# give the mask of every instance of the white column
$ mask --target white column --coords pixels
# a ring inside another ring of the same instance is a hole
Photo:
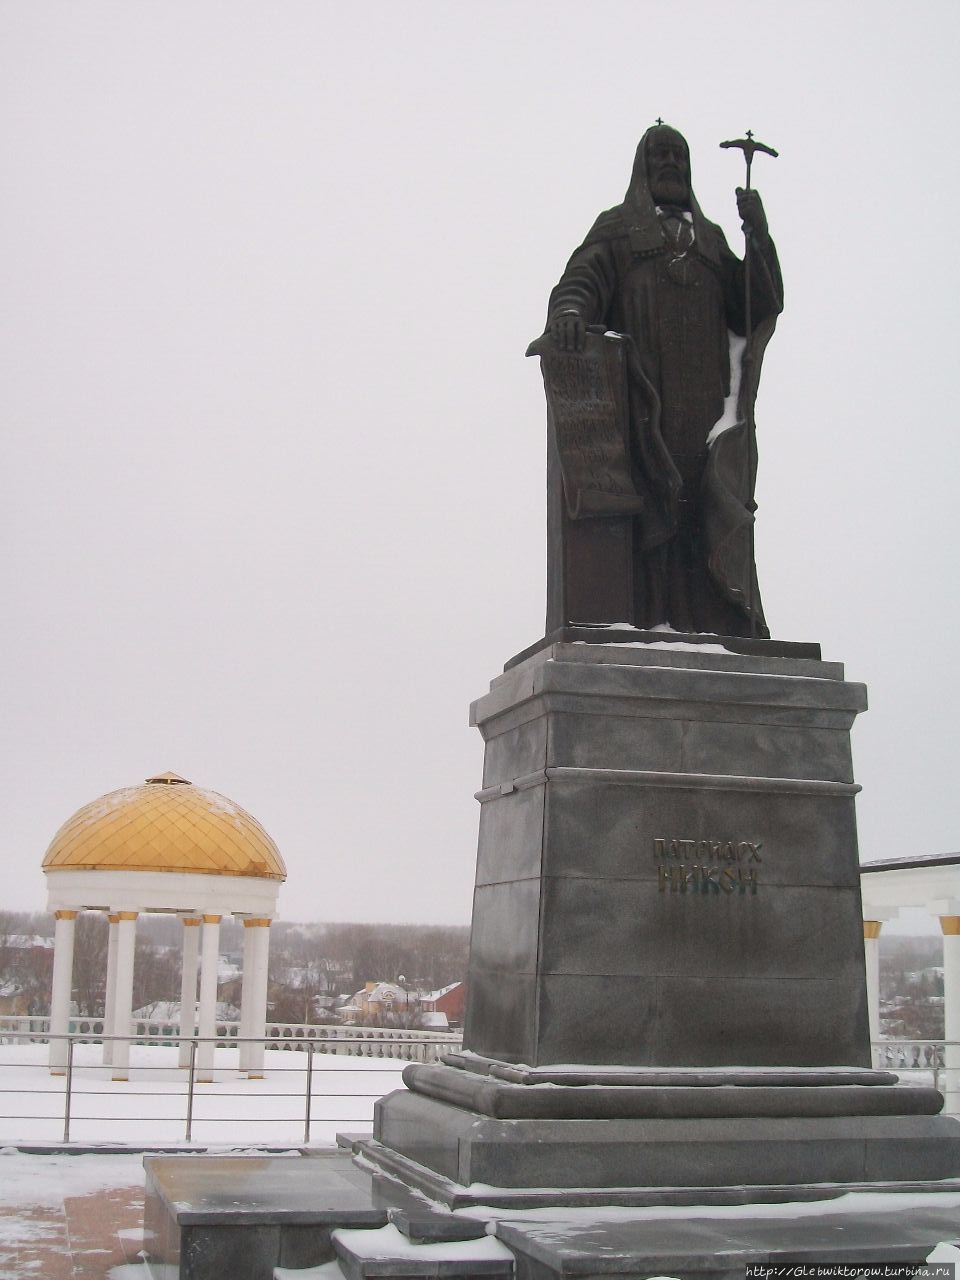
[[[120,1037],[129,1037],[131,1028],[136,926],[138,912],[122,911],[118,914],[116,957],[115,1001],[113,1034]],[[114,1040],[112,1063],[112,1079],[117,1080],[128,1080],[130,1045],[129,1038]]]
[[[239,1050],[239,1071],[246,1071],[249,1067],[251,1047],[242,1041],[253,1034],[250,1028],[251,988],[253,980],[255,941],[255,932],[252,927],[253,921],[246,918],[243,922],[244,927],[243,940],[241,1002],[239,1035],[241,1039]]]
[[[110,913],[108,917],[108,950],[103,1027],[105,1037],[113,1034],[115,1019],[116,997],[116,962],[118,914]],[[113,1061],[113,1041],[105,1038],[102,1045],[102,1061],[104,1065],[111,1065]]]
[[[943,939],[944,983],[944,1040],[960,1042],[960,915],[939,916]],[[948,1045],[945,1052],[945,1064],[947,1068],[943,1089],[945,1100],[944,1112],[960,1116],[960,1044]]]
[[[216,1033],[216,1013],[219,948],[219,929],[221,916],[204,914],[201,947],[201,968],[199,1010],[199,1035],[201,1042],[198,1046],[197,1055],[198,1068],[196,1078],[198,1082],[213,1082],[214,1048],[213,1038]]]
[[[51,1035],[63,1036],[68,1032],[71,1004],[76,911],[59,909],[55,914],[54,962],[53,968],[49,1028]],[[49,1068],[52,1075],[65,1075],[67,1057],[67,1045],[64,1039],[49,1040]]]
[[[863,924],[867,998],[870,1040],[872,1044],[880,1038],[879,1017],[880,983],[879,952],[879,942],[883,921],[875,919],[864,919]],[[875,1051],[872,1051],[873,1065],[878,1065],[875,1059]]]
[[[181,977],[180,1010],[180,1040],[178,1062],[179,1067],[188,1067],[190,1060],[190,1045],[193,1038],[196,1021],[198,959],[201,919],[195,917],[183,918],[182,972]]]
[[[247,937],[251,938],[249,992],[247,1024],[249,1028],[248,1035],[261,1042],[252,1044],[246,1061],[247,1079],[259,1079],[263,1077],[264,1067],[264,1044],[268,983],[270,923],[270,918],[251,918],[244,921],[245,929],[245,959]],[[244,983],[245,992],[248,984],[247,971],[245,962]]]

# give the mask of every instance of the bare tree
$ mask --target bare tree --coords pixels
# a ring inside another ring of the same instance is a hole
[[[104,1012],[109,926],[106,918],[102,913],[84,912],[77,917],[75,929],[73,965],[73,991],[79,1016],[102,1017]]]

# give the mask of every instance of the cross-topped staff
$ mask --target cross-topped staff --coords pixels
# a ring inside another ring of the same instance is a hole
[[[722,149],[737,148],[743,151],[746,162],[746,181],[745,190],[751,190],[751,168],[754,155],[758,150],[775,157],[779,155],[778,151],[762,143],[756,141],[752,132],[748,128],[745,138],[741,139],[724,141],[719,144]]]
[[[752,359],[751,258],[752,254],[752,228],[750,222],[744,219],[745,250],[744,255],[744,301],[745,343],[742,378],[747,378]],[[777,158],[779,153],[771,147],[755,140],[753,132],[748,129],[744,138],[724,141],[719,144],[722,149],[736,148],[743,152],[746,163],[746,178],[744,191],[751,191],[751,169],[754,156],[758,151]],[[755,523],[751,515],[749,542],[750,558],[747,607],[750,620],[751,638],[756,636],[756,622],[754,606],[754,591]],[[755,483],[755,427],[751,414],[747,414],[747,427],[749,434],[747,445],[747,487],[748,501],[752,495]]]

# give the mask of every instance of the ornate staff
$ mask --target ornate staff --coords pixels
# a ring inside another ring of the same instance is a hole
[[[747,377],[752,360],[751,260],[752,252],[752,227],[745,221],[744,287],[745,347],[743,357],[742,379]],[[736,148],[743,152],[746,163],[745,191],[751,190],[751,168],[754,155],[759,151],[774,157],[779,154],[775,149],[755,140],[752,131],[748,129],[744,138],[724,141],[719,144],[722,149]],[[751,637],[756,637],[756,622],[754,605],[755,549],[755,519],[751,518],[749,538],[750,564],[749,562],[747,603]],[[748,437],[747,446],[747,495],[752,495],[755,483],[755,425],[752,414],[747,414]]]

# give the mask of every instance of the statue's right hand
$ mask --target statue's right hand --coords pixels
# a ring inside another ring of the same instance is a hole
[[[561,350],[570,351],[580,351],[584,349],[586,332],[582,317],[576,312],[569,311],[558,314],[550,325],[550,332],[554,342]]]

